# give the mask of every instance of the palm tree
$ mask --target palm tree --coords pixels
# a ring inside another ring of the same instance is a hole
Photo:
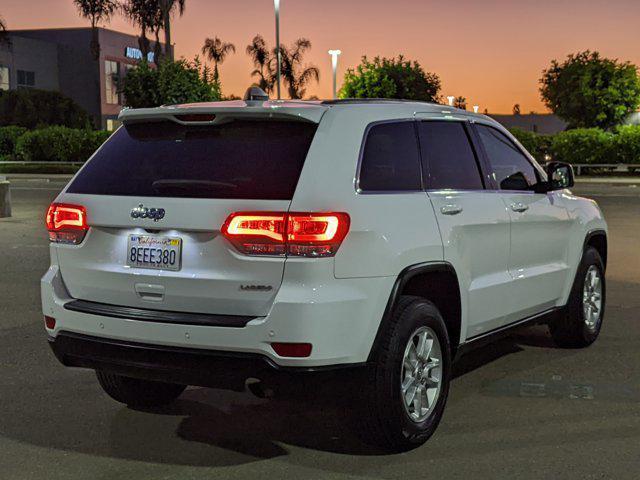
[[[251,43],[246,48],[246,52],[251,58],[256,68],[251,73],[252,77],[256,76],[260,79],[257,84],[261,89],[268,93],[272,92],[274,87],[275,82],[274,73],[272,69],[272,57],[270,52],[263,37],[258,34],[253,39]]]
[[[232,52],[236,52],[235,44],[224,42],[217,36],[212,39],[207,37],[201,51],[205,57],[214,62],[214,68],[213,79],[215,83],[219,83],[219,79],[218,64],[222,64],[226,58],[228,54]]]
[[[171,43],[171,15],[177,10],[181,17],[184,13],[186,0],[160,0],[160,9],[162,16],[162,21],[165,37],[165,56],[172,60],[174,59],[173,47]]]
[[[466,110],[466,98],[462,96],[459,96],[454,99],[454,107],[460,109]]]
[[[290,98],[295,99],[303,98],[306,92],[306,88],[313,78],[318,82],[320,77],[319,70],[315,65],[303,65],[303,57],[305,52],[312,47],[310,40],[304,38],[300,38],[289,48],[281,44],[281,74],[282,78],[287,85]],[[274,48],[272,63],[277,62],[277,53]]]
[[[5,43],[9,44],[9,40],[7,34],[7,25],[4,19],[0,16],[0,44]]]
[[[110,18],[118,7],[117,3],[113,0],[73,0],[80,14],[83,18],[90,19],[92,31],[92,39],[90,43],[90,50],[95,60],[99,60],[100,50],[98,24],[102,22],[108,22]]]
[[[133,25],[138,27],[141,33],[138,39],[139,46],[145,59],[150,50],[150,43],[147,37],[147,32],[151,32],[155,34],[157,39],[159,36],[159,31],[162,26],[162,19],[160,10],[158,0],[127,0],[121,6],[123,13],[129,18]]]

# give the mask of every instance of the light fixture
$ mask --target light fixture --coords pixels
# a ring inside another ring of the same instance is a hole
[[[281,100],[281,59],[280,36],[280,0],[274,0],[275,15],[276,27],[276,46],[277,68],[277,98]]]
[[[334,49],[328,51],[332,58],[333,83],[333,89],[332,91],[333,95],[333,99],[337,99],[337,72],[338,56],[342,53],[341,50]]]

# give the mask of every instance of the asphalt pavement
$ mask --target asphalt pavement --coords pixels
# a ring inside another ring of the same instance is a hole
[[[607,311],[600,340],[585,350],[564,350],[553,347],[544,326],[524,329],[514,336],[464,357],[456,367],[446,412],[438,431],[426,445],[405,454],[387,455],[371,450],[353,435],[340,408],[317,402],[264,401],[249,394],[190,388],[173,407],[154,412],[134,411],[112,401],[101,391],[92,372],[61,367],[47,347],[40,308],[39,279],[48,266],[48,243],[43,223],[44,211],[66,180],[22,178],[13,182],[13,218],[0,219],[0,480],[43,479],[302,479],[511,478],[640,479],[640,187],[627,184],[579,184],[574,192],[598,199],[610,226]]]

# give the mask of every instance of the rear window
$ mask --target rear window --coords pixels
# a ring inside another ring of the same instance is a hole
[[[307,122],[236,120],[212,126],[185,126],[169,121],[133,124],[120,128],[96,154],[70,185],[68,192],[82,194],[128,196],[288,200],[292,197],[317,126]]]

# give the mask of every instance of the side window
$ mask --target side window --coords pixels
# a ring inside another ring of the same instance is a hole
[[[413,191],[422,189],[421,183],[420,158],[415,131],[414,122],[410,121],[377,124],[370,128],[365,142],[359,177],[359,188],[364,191]]]
[[[478,190],[484,188],[477,160],[464,125],[460,122],[446,121],[421,121],[419,125],[420,146],[430,189]]]
[[[487,154],[494,178],[501,190],[530,190],[530,187],[538,183],[538,177],[535,169],[528,159],[521,152],[513,142],[504,134],[496,129],[483,125],[477,125],[478,132]]]

